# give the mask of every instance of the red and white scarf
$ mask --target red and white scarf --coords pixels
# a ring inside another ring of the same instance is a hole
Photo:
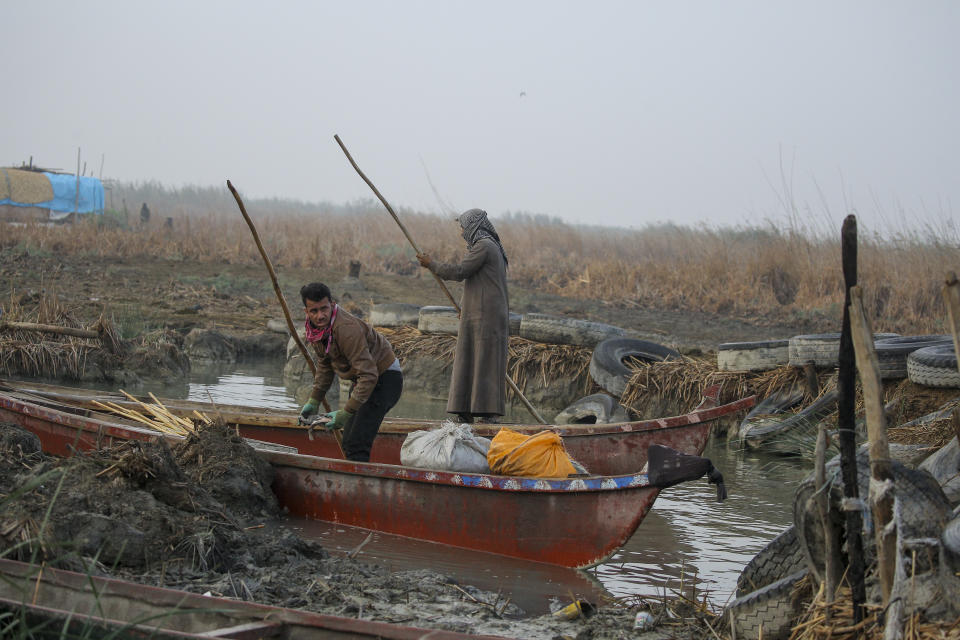
[[[338,310],[338,305],[334,304],[329,323],[323,330],[314,327],[308,318],[305,323],[305,333],[307,342],[312,344],[321,341],[326,340],[326,344],[325,353],[329,353],[330,345],[332,341],[332,331]]]

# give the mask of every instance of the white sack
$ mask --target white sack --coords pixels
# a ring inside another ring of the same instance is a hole
[[[427,431],[416,431],[409,434],[401,445],[400,457],[402,465],[422,468],[470,473],[490,473],[487,461],[487,452],[490,446],[490,440],[474,434],[468,424],[457,424],[445,419],[439,428]]]

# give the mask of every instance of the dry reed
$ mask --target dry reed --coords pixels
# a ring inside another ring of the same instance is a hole
[[[93,401],[94,405],[108,412],[125,418],[164,434],[184,436],[194,434],[198,426],[211,424],[211,420],[203,414],[196,412],[196,418],[190,419],[180,417],[173,414],[151,393],[150,397],[155,403],[145,403],[121,389],[120,392],[130,400],[137,403],[143,408],[143,412],[111,402],[102,403],[98,401]]]
[[[699,402],[703,389],[713,384],[721,384],[720,403],[726,403],[750,395],[756,395],[761,399],[781,390],[788,389],[803,383],[803,371],[797,367],[784,366],[768,371],[744,373],[720,371],[714,357],[697,357],[683,356],[678,359],[656,362],[633,360],[629,363],[632,373],[621,399],[621,404],[642,414],[647,406],[658,398],[671,397],[680,399],[684,404],[691,405]],[[821,374],[824,384],[830,375],[825,372]]]
[[[843,585],[838,591],[835,601],[831,604],[826,603],[821,589],[807,606],[792,630],[789,640],[853,640],[857,639],[880,640],[884,638],[884,625],[881,617],[882,609],[874,605],[866,605],[864,617],[860,623],[853,624],[853,606],[849,588]],[[960,640],[960,618],[952,622],[942,621],[926,621],[921,612],[913,612],[904,622],[902,640]]]
[[[843,298],[838,233],[824,234],[802,228],[773,226],[731,229],[693,229],[667,225],[636,230],[576,227],[551,219],[514,214],[494,220],[511,260],[510,279],[521,286],[566,296],[601,300],[616,306],[703,311],[751,317],[761,322],[816,320],[838,325]],[[6,229],[0,248],[22,247],[34,252],[57,252],[134,259],[213,262],[225,264],[258,264],[260,258],[226,189],[172,191],[154,188],[155,209],[174,220],[172,227],[108,228],[92,219],[68,227],[31,224]],[[350,206],[312,205],[253,200],[247,205],[274,266],[346,271],[350,260],[360,260],[367,272],[419,273],[412,250],[379,205],[373,202]],[[876,330],[912,334],[944,332],[944,309],[939,290],[946,265],[960,263],[960,243],[933,228],[885,239],[862,232],[859,245],[859,278]],[[465,250],[453,224],[437,216],[401,210],[402,219],[420,247],[440,260],[451,260]]]
[[[89,356],[104,349],[112,357],[122,353],[122,342],[111,321],[102,314],[92,326],[83,326],[53,294],[47,293],[37,297],[33,310],[29,311],[12,297],[3,314],[3,321],[14,322],[18,321],[97,331],[100,339],[83,338],[3,327],[0,320],[0,374],[71,378],[80,379],[84,374]]]

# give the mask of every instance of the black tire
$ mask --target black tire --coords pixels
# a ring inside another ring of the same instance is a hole
[[[806,558],[800,545],[795,526],[791,525],[777,536],[752,559],[745,566],[737,580],[736,596],[740,597],[798,572],[806,569]]]
[[[948,335],[920,335],[916,336],[904,336],[893,338],[879,339],[874,343],[882,379],[902,379],[908,377],[907,360],[908,355],[916,350],[930,346],[938,346],[946,344],[952,344],[952,337]]]
[[[554,420],[554,424],[604,424],[626,422],[630,420],[628,413],[612,396],[602,393],[598,393],[583,397],[573,403],[557,414]]]
[[[945,388],[960,388],[960,372],[957,367],[957,360],[953,343],[936,346],[925,347],[912,352],[907,357],[907,368],[909,381],[925,386]]]
[[[781,438],[788,433],[790,438],[797,439],[807,435],[815,434],[819,422],[824,418],[834,412],[839,394],[835,389],[831,389],[801,411],[791,416],[784,418],[776,417],[765,419],[760,419],[741,427],[740,439],[752,448],[771,448],[770,442]],[[782,446],[777,452],[785,452]]]
[[[919,465],[919,469],[925,471],[935,478],[952,506],[960,503],[960,478],[957,473],[960,468],[960,447],[956,438],[952,438],[947,444],[941,447]]]
[[[632,371],[623,363],[626,358],[631,357],[650,362],[681,358],[681,354],[673,349],[648,341],[630,338],[617,337],[604,340],[594,348],[589,367],[589,371],[594,381],[602,388],[617,397],[623,394]]]
[[[457,335],[459,328],[459,319],[455,307],[437,306],[425,306],[420,308],[417,325],[419,330],[424,333],[436,333],[450,335]]]
[[[739,372],[758,371],[773,369],[787,364],[789,360],[789,340],[774,340],[770,341],[727,343],[719,345],[717,355],[718,368],[723,371],[735,371]]]
[[[946,525],[941,536],[945,556],[954,572],[960,570],[960,517],[955,517]]]
[[[764,417],[774,416],[782,414],[800,404],[806,396],[802,390],[792,390],[779,391],[769,395],[751,409],[741,422],[739,432],[737,432],[742,434],[751,424]]]
[[[624,329],[610,325],[578,319],[559,317],[536,313],[530,313],[522,315],[519,333],[520,337],[539,342],[555,344],[564,344],[593,347],[606,339],[624,334]]]
[[[420,306],[418,305],[405,303],[374,304],[371,309],[369,321],[373,326],[380,327],[418,326]]]
[[[817,367],[824,368],[838,367],[840,333],[826,333],[824,334],[811,334],[794,336],[789,339],[789,358],[788,363],[793,366],[803,366],[809,362],[813,362]],[[896,333],[878,333],[874,335],[875,341],[881,339],[899,337]]]
[[[801,611],[799,599],[794,597],[794,591],[799,583],[809,574],[805,569],[736,599],[726,609],[734,637],[748,639],[762,637],[766,640],[784,640],[789,638],[792,626]]]

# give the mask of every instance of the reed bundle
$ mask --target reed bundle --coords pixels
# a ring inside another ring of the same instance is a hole
[[[440,360],[446,366],[453,363],[456,344],[456,336],[440,334],[425,334],[412,325],[394,328],[378,328],[378,331],[385,335],[391,344],[395,353],[401,362],[410,357],[430,357]]]
[[[137,403],[144,409],[145,413],[110,402],[102,403],[96,400],[92,403],[109,412],[134,421],[165,434],[184,436],[194,434],[197,426],[211,424],[212,420],[199,411],[194,411],[195,419],[189,419],[174,415],[152,393],[148,394],[155,403],[151,404],[142,402],[122,389],[119,391],[130,400]]]
[[[632,373],[621,399],[621,404],[640,413],[657,397],[669,396],[678,398],[687,405],[696,404],[700,399],[703,389],[712,384],[722,384],[720,403],[726,403],[750,395],[756,395],[761,399],[775,392],[803,384],[804,376],[801,369],[789,365],[766,371],[745,373],[720,371],[714,357],[699,357],[683,356],[678,359],[656,362],[648,362],[632,359],[627,363]],[[830,374],[824,371],[821,375],[824,384]]]
[[[38,172],[8,168],[0,168],[0,201],[9,198],[17,202],[25,204],[37,204],[51,200],[54,195],[52,186],[49,179],[42,173]]]
[[[526,388],[527,382],[534,383],[538,378],[541,385],[546,385],[550,379],[561,377],[577,379],[583,378],[585,388],[591,384],[588,371],[592,353],[591,349],[579,346],[548,344],[532,341],[518,337],[511,337],[509,342],[508,369],[520,388]]]
[[[0,326],[0,375],[22,375],[79,379],[84,373],[89,356],[102,349],[112,356],[122,354],[122,342],[112,322],[102,313],[90,327],[85,327],[61,304],[56,295],[48,293],[38,298],[34,309],[28,312],[19,302],[13,299],[4,311]],[[60,333],[37,331],[20,328],[25,324],[47,325],[67,329],[76,329],[98,334],[98,338],[82,337]]]
[[[526,389],[528,384],[538,381],[543,384],[554,378],[561,377],[584,378],[585,386],[589,383],[587,372],[591,356],[591,349],[579,346],[547,344],[512,336],[509,341],[508,352],[508,374],[513,378],[520,389]],[[456,336],[421,332],[416,327],[407,326],[396,328],[378,328],[388,339],[401,362],[410,357],[432,357],[442,362],[445,367],[452,365],[456,348]]]

